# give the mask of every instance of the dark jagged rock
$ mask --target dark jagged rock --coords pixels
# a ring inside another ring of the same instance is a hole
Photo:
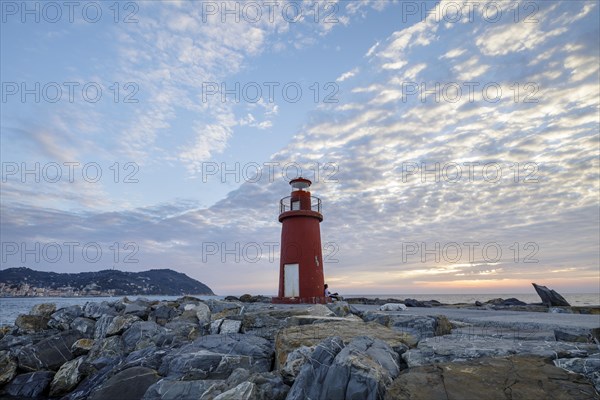
[[[159,325],[164,326],[168,322],[180,314],[174,307],[160,304],[155,309],[151,310],[148,317],[148,321],[155,322]]]
[[[244,333],[259,336],[269,340],[273,340],[279,330],[288,326],[288,318],[298,315],[307,315],[306,311],[298,310],[264,310],[266,311],[249,312],[245,313],[242,318],[242,324],[241,331]],[[220,321],[216,330],[214,333],[217,333],[221,323]]]
[[[346,347],[339,337],[328,338],[316,347],[310,359],[302,368],[287,396],[288,400],[315,398],[335,400],[352,399],[381,399],[385,393],[386,388],[399,373],[399,363],[398,354],[386,343],[378,339],[363,336],[353,339]]]
[[[539,285],[532,283],[533,286],[540,297],[543,303],[548,306],[571,306],[560,294],[553,290],[548,288],[545,286]]]
[[[140,321],[140,316],[125,314],[127,315],[121,315],[114,317],[108,326],[105,332],[106,336],[120,335],[125,331],[131,327],[134,323]]]
[[[587,358],[566,358],[558,359],[553,361],[555,365],[568,371],[583,375],[592,382],[597,392],[600,393],[600,353],[596,353]]]
[[[418,340],[428,337],[447,335],[451,333],[452,326],[445,316],[435,316],[401,315],[391,315],[387,313],[375,311],[370,311],[363,314],[363,320],[366,322],[374,321],[378,323],[391,328],[399,332],[410,334]]]
[[[28,315],[22,314],[17,317],[15,324],[22,332],[26,333],[39,332],[44,330],[48,328],[48,323],[50,318],[43,316]]]
[[[97,339],[92,347],[89,352],[88,355],[91,360],[103,357],[110,358],[114,359],[123,357],[125,353],[122,339],[118,336],[112,336],[107,338]]]
[[[17,375],[4,389],[4,392],[9,395],[18,398],[22,398],[33,399],[41,396],[48,388],[54,376],[54,372],[48,371],[41,371],[35,372]]]
[[[408,307],[426,307],[426,305],[424,302],[416,300],[417,299],[406,298],[403,303]]]
[[[149,314],[151,310],[150,309],[151,305],[149,303],[141,302],[135,302],[126,305],[125,309],[123,310],[124,314],[136,316],[142,319],[147,320]]]
[[[49,322],[48,321],[48,326],[52,328],[62,330],[66,330],[70,329],[70,325],[75,319],[79,317],[83,317],[83,309],[78,305],[62,308],[53,313]]]
[[[200,337],[192,343],[184,346],[166,355],[159,370],[161,375],[185,380],[208,379],[225,379],[236,367],[242,367],[254,372],[265,372],[271,369],[273,358],[273,349],[269,342],[265,339],[251,335],[235,334],[237,335],[211,335]]]
[[[155,370],[143,367],[133,367],[120,372],[110,378],[91,393],[89,400],[125,399],[141,399],[148,388],[158,381],[160,378]]]
[[[354,298],[349,298],[345,299],[346,302],[350,304],[355,304],[374,305],[379,305],[379,299],[370,299],[363,297],[356,297]]]
[[[134,367],[144,367],[156,370],[159,369],[165,355],[169,353],[170,349],[161,349],[154,347],[149,347],[139,350],[133,352],[128,355],[119,366],[118,371]]]
[[[113,363],[105,366],[99,370],[95,370],[91,373],[78,385],[76,389],[67,395],[61,398],[61,400],[87,400],[89,396],[90,392],[99,386],[106,381],[110,377],[114,367]],[[82,367],[86,364],[84,363]]]
[[[239,301],[247,303],[271,303],[272,298],[265,296],[259,295],[255,295],[245,294],[241,296],[240,295]],[[231,300],[234,300],[235,302],[235,298]]]
[[[0,388],[12,380],[16,376],[17,366],[17,361],[15,357],[8,351],[0,351]]]
[[[239,301],[241,300],[238,297],[234,296],[229,295],[231,296],[227,296],[223,299],[226,301]]]
[[[503,357],[515,354],[542,357],[551,360],[559,358],[587,357],[597,351],[597,346],[590,344],[559,342],[543,340],[514,340],[514,338],[476,337],[465,338],[462,334],[452,334],[438,337],[422,339],[418,344],[417,348],[409,350],[401,355],[410,368],[435,363],[451,362],[488,357]]]
[[[213,386],[220,381],[210,380],[196,380],[182,381],[166,379],[162,379],[147,389],[143,399],[146,400],[196,400],[201,399],[203,394]]]
[[[118,315],[118,311],[106,301],[100,303],[94,302],[87,302],[83,309],[83,313],[86,318],[97,320],[103,317],[115,316]]]
[[[0,341],[0,351],[8,350],[13,351],[18,348],[24,346],[29,345],[34,343],[33,338],[31,335],[16,336],[12,335],[5,335]]]
[[[50,388],[50,396],[54,397],[65,394],[74,389],[83,377],[83,375],[79,369],[86,357],[79,357],[79,358],[69,361],[62,365],[58,371],[54,376]]]
[[[573,331],[569,332],[562,330],[554,330],[554,336],[556,341],[572,342],[587,343],[592,343],[592,335],[590,331]]]
[[[82,337],[81,333],[77,331],[67,331],[43,340],[34,345],[29,345],[22,348],[17,353],[19,368],[28,371],[51,370],[56,370],[64,363],[72,359],[73,355],[70,350],[74,342]]]
[[[125,350],[128,353],[154,345],[159,335],[165,332],[166,329],[153,322],[145,321],[137,321],[130,328],[125,331],[121,337],[123,341]]]
[[[502,304],[500,305],[511,306],[517,305],[521,306],[526,305],[528,304],[515,298],[509,298],[505,300],[504,300]]]
[[[93,338],[95,333],[96,325],[96,321],[88,318],[81,317],[77,317],[71,322],[70,327],[72,329],[81,332],[84,337],[89,338]]]
[[[77,357],[81,355],[88,354],[89,352],[93,347],[95,343],[96,342],[92,339],[88,338],[78,339],[73,345],[72,344],[71,351],[75,357]]]
[[[29,315],[36,316],[40,316],[48,318],[50,318],[52,314],[56,311],[56,304],[52,303],[42,303],[34,305],[29,313]]]
[[[252,295],[248,294],[244,294],[240,296],[239,301],[244,302],[251,302],[252,298]]]

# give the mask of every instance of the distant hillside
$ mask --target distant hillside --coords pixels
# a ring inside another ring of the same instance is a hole
[[[183,274],[169,269],[156,269],[140,272],[125,272],[117,270],[104,270],[96,272],[68,273],[42,272],[23,267],[0,270],[0,282],[13,287],[18,287],[26,284],[34,287],[58,290],[65,288],[71,288],[76,291],[86,291],[103,292],[114,291],[114,295],[181,295],[185,294],[208,295],[214,295],[213,291],[206,285]]]

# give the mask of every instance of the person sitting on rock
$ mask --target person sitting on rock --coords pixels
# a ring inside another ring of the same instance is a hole
[[[330,298],[335,300],[339,300],[339,295],[337,292],[332,294],[329,290],[328,288],[328,284],[325,284],[324,287],[324,291],[325,297]]]

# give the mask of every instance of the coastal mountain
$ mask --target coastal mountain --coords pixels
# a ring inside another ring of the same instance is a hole
[[[94,272],[68,273],[42,272],[22,267],[0,270],[0,287],[4,295],[14,294],[18,296],[39,295],[40,292],[53,295],[102,295],[106,294],[117,295],[183,295],[187,294],[202,295],[214,295],[213,291],[206,285],[181,273],[168,269],[156,269],[140,272],[125,272],[117,270],[105,270]]]

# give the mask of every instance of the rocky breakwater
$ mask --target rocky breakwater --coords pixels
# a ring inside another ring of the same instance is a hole
[[[323,305],[272,305],[260,296],[243,296],[222,301],[183,297],[175,301],[122,300],[56,309],[52,304],[37,305],[29,314],[19,317],[13,326],[0,329],[0,397],[10,399],[115,399],[177,400],[196,399],[326,399],[441,398],[548,398],[583,399],[595,398],[600,376],[600,358],[597,344],[557,341],[511,341],[489,338],[468,338],[453,332],[453,325],[443,316],[411,316],[409,311],[359,311],[344,301]]]

